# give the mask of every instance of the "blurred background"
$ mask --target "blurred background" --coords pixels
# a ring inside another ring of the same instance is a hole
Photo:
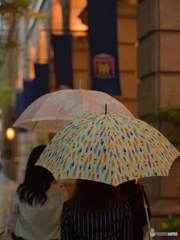
[[[46,144],[54,135],[49,133],[32,133],[22,129],[11,129],[14,122],[35,98],[34,84],[38,90],[38,97],[44,94],[58,90],[71,88],[79,89],[79,81],[81,77],[81,89],[100,90],[94,87],[92,74],[91,57],[92,53],[89,27],[90,19],[87,0],[58,0],[6,1],[0,0],[0,42],[1,46],[0,51],[0,162],[1,170],[4,174],[18,183],[22,182],[27,161],[30,151],[39,144]],[[180,20],[180,0],[117,0],[116,11],[118,72],[119,70],[119,94],[111,94],[128,108],[134,116],[148,122],[162,132],[176,148],[180,150]],[[180,217],[180,206],[179,202],[180,192],[180,158],[173,163],[168,177],[145,178],[140,181],[145,187],[152,209],[152,225],[157,231],[161,231],[161,222],[169,214]],[[73,190],[73,182],[68,182],[67,186],[70,192]],[[59,67],[59,63],[65,64],[65,70]],[[63,75],[64,81],[58,81]]]

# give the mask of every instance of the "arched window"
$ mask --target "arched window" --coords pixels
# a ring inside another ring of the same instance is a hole
[[[35,79],[35,74],[34,65],[36,58],[36,51],[35,47],[33,43],[30,43],[29,54],[29,60],[30,58],[29,65],[29,80],[31,81]]]
[[[78,17],[79,15],[83,10],[86,6],[87,4],[87,0],[70,0],[70,31],[72,31],[74,36],[83,36],[87,34],[84,31],[88,30],[88,26],[82,23],[81,19]]]
[[[23,88],[23,80],[22,65],[22,53],[20,50],[18,53],[18,89],[22,90]]]
[[[51,34],[58,35],[62,35],[63,33],[63,18],[61,2],[60,0],[54,0],[53,5],[52,3],[51,16]],[[50,60],[49,69],[50,79],[50,83],[49,88],[50,86],[50,92],[52,91],[56,91],[56,78],[55,73],[54,56],[54,50],[51,44],[50,45]]]
[[[44,24],[41,21],[39,29],[39,38],[38,53],[38,63],[43,64],[47,63],[48,59],[47,61],[47,45],[46,32]]]
[[[61,35],[63,32],[63,21],[62,8],[61,4],[59,0],[54,0],[53,5],[52,3],[51,18],[51,32],[52,34]]]

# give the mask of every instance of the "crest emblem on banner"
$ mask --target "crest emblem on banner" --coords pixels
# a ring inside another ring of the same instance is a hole
[[[93,57],[93,69],[94,77],[97,78],[101,78],[99,79],[105,78],[103,79],[114,78],[115,76],[115,58],[113,56],[103,53],[102,53]]]

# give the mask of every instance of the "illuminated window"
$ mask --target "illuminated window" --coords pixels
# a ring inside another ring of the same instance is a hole
[[[79,15],[86,6],[87,4],[87,0],[70,0],[70,31],[74,31],[73,32],[72,34],[76,36],[84,36],[87,34],[83,31],[87,31],[88,30],[88,26],[82,23],[81,19],[77,17],[79,16]]]
[[[30,66],[29,64],[29,80],[31,81],[35,79],[35,74],[34,65],[36,57],[36,51],[35,47],[33,43],[30,44],[29,55],[29,60],[30,58],[29,62]]]
[[[22,65],[22,54],[23,53],[19,52],[18,61],[18,87],[21,91],[23,88],[23,80]]]
[[[63,32],[63,21],[62,8],[59,0],[54,0],[54,3],[52,4],[51,17],[51,32],[52,34],[61,35]]]
[[[39,29],[39,39],[38,54],[38,63],[43,64],[47,63],[47,44],[46,33],[44,24],[41,21]]]

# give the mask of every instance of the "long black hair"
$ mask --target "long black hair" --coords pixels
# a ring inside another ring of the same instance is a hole
[[[39,157],[43,151],[45,149],[46,145],[40,145],[35,148],[34,148],[29,157],[26,169],[24,181],[22,184],[20,184],[17,190],[17,193],[19,196],[20,201],[23,202],[27,203],[32,206],[37,206],[35,205],[39,204],[43,205],[46,201],[47,199],[46,192],[49,188],[51,183],[54,179],[53,175],[46,169],[40,166],[35,166],[35,164]]]
[[[78,179],[76,183],[76,188],[74,194],[70,200],[69,199],[69,204],[71,204],[75,209],[80,211],[81,213],[94,212],[98,213],[98,212],[106,210],[110,208],[112,204],[116,204],[121,205],[122,201],[120,200],[124,199],[120,192],[119,188],[103,183],[88,180],[84,180]]]

